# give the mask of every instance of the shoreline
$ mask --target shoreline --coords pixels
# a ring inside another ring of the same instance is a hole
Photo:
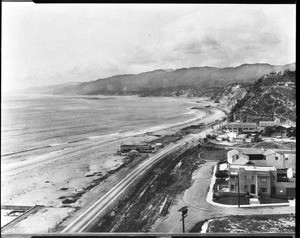
[[[208,110],[204,109],[199,110],[190,108],[187,109],[194,112],[189,114],[196,116],[187,120],[170,124],[166,124],[133,130],[128,130],[107,134],[95,136],[91,136],[76,140],[47,145],[37,148],[33,148],[21,151],[18,151],[6,154],[1,155],[2,162],[1,163],[2,167],[1,171],[4,172],[9,171],[15,169],[19,169],[20,167],[38,163],[38,161],[42,162],[47,160],[47,155],[57,152],[69,149],[70,144],[74,144],[83,142],[87,142],[95,140],[101,140],[101,142],[106,143],[112,141],[125,140],[131,137],[142,136],[148,133],[162,132],[166,130],[174,129],[182,127],[198,121],[205,117],[209,112]],[[54,151],[45,152],[40,156],[33,156],[38,158],[30,158],[30,160],[24,159],[27,157],[32,156],[31,152],[35,152],[44,149],[54,149]],[[8,157],[16,155],[19,156],[19,153],[21,158],[23,153],[23,159],[19,162],[16,158],[15,162],[14,160]],[[55,147],[58,149],[55,151]],[[27,151],[29,155],[26,155]],[[4,157],[6,159],[3,161]]]
[[[61,198],[66,197],[73,196],[77,193],[83,192],[80,198],[68,207],[81,207],[80,211],[76,212],[76,215],[83,211],[95,201],[99,194],[103,194],[110,189],[112,185],[118,181],[128,173],[131,168],[125,165],[124,156],[116,155],[116,152],[122,141],[126,140],[135,143],[148,142],[158,137],[146,134],[150,131],[145,129],[134,133],[130,132],[124,137],[112,136],[108,141],[107,138],[86,140],[78,143],[72,147],[64,150],[55,151],[51,155],[38,156],[37,160],[41,159],[42,162],[29,165],[24,168],[15,168],[1,174],[1,189],[6,192],[1,194],[2,205],[42,205],[59,208],[63,206]],[[214,117],[224,113],[219,110],[211,107],[205,114],[201,114],[196,117],[184,122],[179,125],[172,125],[166,128],[156,128],[155,132],[162,136],[171,134],[190,124],[198,122],[207,122],[214,121]],[[85,191],[83,190],[93,184],[90,190]],[[99,184],[94,183],[99,178]],[[104,177],[109,173],[109,177]],[[112,171],[118,171],[113,174]],[[120,170],[117,169],[123,166]]]
[[[179,119],[174,120],[174,122],[169,123],[166,121],[162,122],[165,124],[156,125],[148,126],[146,122],[141,128],[125,128],[120,131],[116,131],[112,130],[112,133],[106,133],[98,135],[94,135],[78,136],[67,138],[63,141],[55,142],[44,143],[36,145],[31,147],[23,148],[19,150],[6,149],[4,153],[1,151],[4,154],[1,154],[2,162],[6,162],[10,163],[12,161],[4,161],[7,160],[14,159],[18,159],[18,157],[25,157],[32,152],[39,154],[41,150],[47,150],[51,151],[55,147],[67,146],[74,143],[90,140],[98,139],[115,136],[117,137],[121,136],[125,137],[132,136],[136,136],[145,133],[150,132],[154,132],[187,124],[196,121],[201,117],[205,116],[205,110],[192,109],[192,105],[181,112]],[[109,98],[118,98],[122,97],[133,98],[139,98],[136,96],[130,95],[132,96],[113,96]],[[90,99],[95,97],[93,96],[76,96],[72,95],[72,97],[79,98],[83,98]],[[190,104],[197,104],[194,100],[184,98],[185,101]],[[167,98],[171,101],[177,100],[178,101],[182,100],[182,98]],[[98,96],[97,98],[101,99],[103,98],[107,99],[107,96]],[[52,97],[53,95],[47,95],[41,94],[45,97]],[[37,94],[38,95],[29,95],[35,97],[42,96]],[[64,96],[60,95],[55,95],[53,96],[58,96],[64,98]],[[7,146],[10,148],[11,146]]]
[[[159,133],[162,135],[169,134],[187,125],[201,120],[209,115],[206,111],[202,111],[194,110],[195,117],[189,119],[181,122],[170,124],[166,124],[159,126],[150,127],[138,130],[115,133],[108,135],[95,136],[87,139],[78,141],[70,146],[70,144],[62,143],[59,145],[50,147],[51,151],[36,155],[35,151],[32,151],[20,159],[9,160],[9,158],[2,160],[1,178],[4,178],[8,173],[8,176],[14,176],[19,173],[23,173],[29,170],[33,170],[37,167],[48,167],[54,163],[61,163],[60,159],[67,157],[72,157],[76,156],[76,153],[82,150],[92,155],[88,150],[96,147],[107,147],[106,144],[113,144],[114,148],[116,143],[119,145],[121,141],[148,141],[157,137],[147,135],[148,132]],[[5,187],[5,183],[12,183],[6,179],[2,179],[1,188]],[[117,148],[109,150],[113,160],[114,158],[113,154],[116,152]],[[118,165],[123,163],[122,158],[118,157]],[[106,170],[115,167],[112,162],[112,166],[107,166]],[[104,159],[105,160],[109,159],[107,153]],[[15,186],[12,186],[6,190],[10,190]],[[1,201],[5,203],[6,199]],[[90,160],[86,162],[89,164]],[[76,163],[75,161],[70,163]],[[103,148],[102,153],[105,149]]]

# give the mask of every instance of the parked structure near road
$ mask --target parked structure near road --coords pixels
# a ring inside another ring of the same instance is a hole
[[[295,82],[290,82],[292,81],[288,82],[277,82],[276,86],[288,87],[292,87],[292,88],[296,87]]]
[[[263,128],[264,129],[264,133],[268,136],[276,137],[285,138],[295,134],[296,127],[294,126],[289,125],[285,124],[275,124],[271,126],[269,125],[268,125]]]
[[[133,150],[135,150],[141,153],[151,153],[155,151],[154,147],[151,145],[146,145],[148,144],[143,145],[139,145],[131,144],[133,145],[122,144],[120,147],[120,152],[123,153],[127,153]]]
[[[274,126],[276,124],[275,121],[260,121],[259,123],[259,127],[262,128],[264,128],[268,126]]]
[[[230,132],[245,133],[245,134],[254,133],[260,134],[262,131],[266,132],[266,130],[272,130],[268,134],[275,137],[277,136],[281,136],[282,138],[286,138],[291,132],[295,131],[295,127],[296,128],[293,124],[293,122],[289,122],[291,125],[280,123],[280,122],[277,117],[273,120],[259,120],[258,123],[243,123],[239,121],[229,123],[225,126]]]
[[[239,132],[248,131],[252,131],[256,129],[256,123],[242,123],[232,122],[227,124],[227,129],[232,132]]]
[[[275,131],[276,132],[272,135],[275,136],[281,136],[282,138],[286,138],[289,130],[291,129],[291,126],[287,125],[282,124],[284,125],[277,125],[274,127]]]

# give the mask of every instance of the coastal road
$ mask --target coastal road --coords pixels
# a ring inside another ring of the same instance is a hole
[[[102,215],[104,215],[108,208],[115,202],[123,195],[127,192],[129,188],[135,184],[154,164],[170,153],[184,147],[189,146],[193,143],[194,136],[189,136],[185,138],[174,144],[169,146],[155,155],[151,157],[142,163],[133,171],[129,174],[117,184],[108,192],[89,208],[68,226],[62,231],[65,233],[74,233],[88,231],[89,228],[94,225],[98,218]]]
[[[202,132],[198,134],[191,134],[177,142],[168,146],[156,154],[150,157],[145,161],[140,164],[130,173],[103,196],[95,203],[84,212],[66,227],[62,232],[65,233],[72,233],[87,232],[92,226],[96,224],[100,217],[104,215],[109,209],[114,204],[133,186],[137,183],[142,176],[146,174],[148,170],[152,168],[153,165],[162,159],[167,155],[174,152],[179,149],[188,148],[193,145],[195,145],[195,143],[200,136],[204,136],[208,132],[212,130],[211,126],[218,124],[214,122],[214,123],[207,124],[206,128]]]

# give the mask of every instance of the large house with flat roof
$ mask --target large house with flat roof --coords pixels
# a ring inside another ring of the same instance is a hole
[[[248,193],[254,195],[267,196],[271,196],[271,182],[272,176],[276,171],[276,167],[261,167],[246,165],[229,165],[229,178],[228,182],[229,188],[229,192],[244,194]],[[238,189],[238,184],[239,186],[239,192]]]
[[[227,170],[229,175],[228,184],[228,193],[237,195],[238,191],[241,195],[247,193],[258,196],[270,196],[293,197],[295,196],[295,154],[286,152],[276,152],[272,149],[267,150],[251,148],[239,151],[234,149],[227,152],[227,165],[219,168],[219,170]],[[239,192],[238,189],[238,184],[239,186]]]

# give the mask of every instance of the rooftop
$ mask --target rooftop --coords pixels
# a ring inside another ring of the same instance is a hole
[[[219,170],[223,171],[224,170],[228,170],[228,164],[227,163],[223,163],[219,165]]]
[[[282,127],[287,129],[291,127],[292,126],[290,126],[286,124],[282,124],[280,125],[275,126],[278,127]]]
[[[245,158],[246,157],[242,157],[238,159],[233,162],[232,164],[243,165],[245,165],[248,161],[249,163],[249,159]]]
[[[276,151],[276,153],[283,155],[295,155],[296,151]]]
[[[265,172],[272,171],[276,171],[276,168],[273,166],[260,166],[244,165],[232,165],[234,164],[230,165],[230,168],[242,168],[248,171],[260,171]]]
[[[270,149],[269,149],[262,154],[264,155],[268,155],[276,153],[276,152]]]
[[[245,123],[235,122],[231,122],[227,124],[232,125],[247,125],[254,126],[257,124],[255,123]]]
[[[263,154],[264,152],[264,150],[263,149],[251,148],[246,148],[248,149],[243,149],[242,153],[249,155],[250,154]]]
[[[231,156],[239,154],[239,152],[235,149],[228,151],[227,154],[229,156]]]

